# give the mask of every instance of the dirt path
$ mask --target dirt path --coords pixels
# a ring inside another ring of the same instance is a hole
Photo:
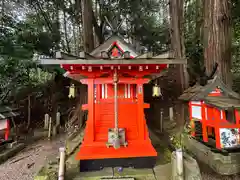
[[[41,140],[28,147],[14,157],[9,159],[9,160],[4,163],[0,165],[0,180],[33,180],[34,176],[41,168],[45,163],[46,159],[51,156],[56,156],[58,155],[59,147],[63,145],[64,143],[64,136],[63,136],[51,141],[51,142],[47,140]]]

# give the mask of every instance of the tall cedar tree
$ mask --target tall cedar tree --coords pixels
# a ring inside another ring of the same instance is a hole
[[[90,53],[94,48],[94,44],[93,27],[93,23],[92,25],[93,19],[92,0],[81,0],[82,9],[82,13],[83,29],[83,33],[84,47],[84,51]]]
[[[170,25],[171,45],[171,49],[172,49],[174,53],[176,58],[185,58],[185,51],[184,38],[183,29],[184,9],[184,0],[170,0],[169,8],[170,16]],[[187,74],[183,65],[178,65],[177,69],[176,82],[179,82],[179,89],[182,89],[178,92],[180,93],[184,92],[183,91],[187,86]]]
[[[231,1],[223,0],[204,0],[204,60],[208,75],[212,71],[215,61],[219,64],[218,70],[218,74],[221,79],[230,87],[232,86],[231,65],[231,36],[232,38],[231,29]]]

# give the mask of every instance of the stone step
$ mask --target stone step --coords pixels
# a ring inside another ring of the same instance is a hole
[[[105,168],[101,170],[93,172],[83,172],[77,173],[79,174],[72,179],[75,180],[113,180],[111,179],[118,180],[156,180],[153,169],[140,169],[128,168],[124,168],[120,171],[119,172],[119,168]]]

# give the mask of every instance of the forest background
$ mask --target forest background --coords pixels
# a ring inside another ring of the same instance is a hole
[[[51,56],[58,50],[77,55],[82,51],[90,52],[102,42],[111,32],[105,22],[105,16],[113,25],[125,20],[118,33],[123,37],[140,51],[148,50],[156,54],[164,53],[171,50],[175,53],[175,57],[188,59],[188,73],[186,73],[186,67],[179,67],[177,72],[181,75],[176,77],[175,82],[180,82],[181,89],[183,90],[193,83],[200,77],[207,75],[209,76],[216,62],[219,64],[217,73],[225,83],[239,93],[240,90],[240,1],[236,0],[227,1],[225,0],[1,0],[0,5],[0,104],[11,103],[15,103],[21,106],[27,107],[26,102],[33,101],[30,106],[37,109],[38,99],[46,96],[42,103],[47,105],[47,109],[54,112],[53,107],[58,107],[59,103],[59,99],[66,99],[66,94],[63,87],[66,87],[63,82],[48,86],[50,81],[56,82],[61,72],[57,69],[49,70],[37,65],[36,59],[37,55],[42,55]],[[43,92],[45,85],[48,85],[47,90]],[[206,68],[206,73],[204,73],[204,65]],[[58,105],[53,103],[58,101]]]

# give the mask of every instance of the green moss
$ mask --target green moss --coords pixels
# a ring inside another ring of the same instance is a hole
[[[45,167],[41,168],[41,169],[38,173],[38,175],[41,175],[39,176],[44,175],[46,174],[46,167]]]
[[[36,180],[49,180],[47,176],[37,176],[33,179]]]
[[[172,136],[171,135],[170,139],[173,146],[177,149],[182,148],[182,134],[177,134]]]
[[[163,154],[164,158],[163,156],[164,159],[164,162],[169,163],[167,162],[171,162],[171,156],[172,152],[167,148],[165,148]]]
[[[35,176],[34,180],[56,180],[57,178],[57,169],[55,167],[51,166],[47,167],[48,166],[44,166],[39,172],[37,176]]]

